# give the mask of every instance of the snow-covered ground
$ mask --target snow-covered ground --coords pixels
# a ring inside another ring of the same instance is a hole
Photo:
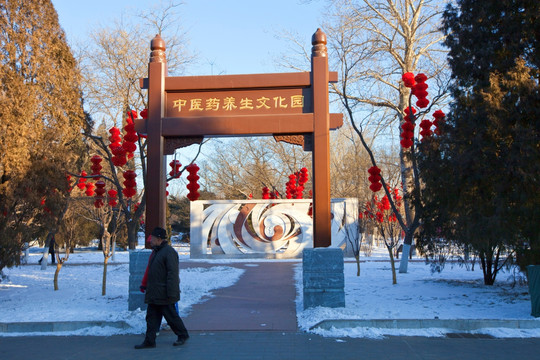
[[[477,264],[475,271],[468,271],[464,267],[448,264],[441,273],[432,273],[429,266],[421,262],[410,262],[408,274],[398,274],[397,285],[392,285],[390,265],[384,252],[375,251],[370,258],[362,257],[361,276],[356,277],[356,264],[350,258],[345,265],[345,281],[346,307],[337,309],[323,308],[303,310],[302,304],[301,263],[296,260],[297,308],[299,329],[306,330],[324,319],[532,319],[528,286],[515,282],[513,273],[501,272],[495,285],[490,287],[483,285],[482,273]],[[59,291],[53,291],[53,278],[56,267],[49,266],[43,271],[37,263],[42,254],[32,250],[28,265],[3,270],[7,277],[0,284],[0,322],[69,321],[127,321],[131,329],[100,328],[84,329],[68,333],[53,333],[57,335],[75,334],[80,335],[107,335],[125,333],[143,333],[145,329],[144,311],[127,311],[129,267],[129,254],[126,250],[117,252],[114,260],[108,268],[107,279],[107,295],[101,296],[103,255],[99,252],[78,251],[70,255],[67,265],[62,268],[59,278]],[[182,300],[179,304],[181,317],[189,314],[192,305],[205,300],[216,289],[233,285],[244,271],[234,267],[231,260],[212,261],[212,267],[192,267],[181,271]],[[404,330],[359,328],[353,329],[312,330],[326,336],[336,336],[379,337],[384,334],[391,335],[408,335],[439,336],[444,332],[439,329]],[[540,318],[538,330],[496,329],[487,332],[499,337],[540,337]],[[189,261],[189,248],[176,246],[182,261]],[[30,335],[0,332],[0,336],[13,336]]]

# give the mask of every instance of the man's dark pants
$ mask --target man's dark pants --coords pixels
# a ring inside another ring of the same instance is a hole
[[[155,344],[156,334],[158,332],[161,325],[162,318],[164,316],[171,329],[179,338],[187,339],[189,336],[186,328],[182,320],[179,316],[175,308],[174,304],[163,305],[149,304],[148,305],[146,317],[147,327],[145,342],[149,344]]]

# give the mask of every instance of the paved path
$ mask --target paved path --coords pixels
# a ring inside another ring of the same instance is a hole
[[[466,360],[539,359],[540,339],[481,339],[451,338],[392,337],[381,340],[343,338],[339,339],[321,337],[311,334],[293,332],[263,331],[240,332],[236,331],[194,332],[186,344],[180,348],[171,346],[176,337],[170,332],[162,332],[157,340],[157,348],[151,349],[136,350],[132,347],[143,339],[137,335],[104,337],[78,336],[64,337],[50,336],[28,337],[0,337],[0,358],[7,360],[25,360],[34,359],[47,360],[146,359],[182,359],[205,360],[210,359],[229,360],[251,360],[258,359],[281,360],[309,360],[330,359],[334,360],[363,359],[406,360],[428,359],[438,360],[455,359]]]
[[[249,262],[227,264],[227,266],[233,266],[247,270],[233,286],[213,291],[213,297],[202,303],[193,305],[189,315],[183,319],[188,330],[217,331],[231,330],[242,331],[297,331],[295,295],[294,267],[296,263],[288,262]],[[188,263],[182,266],[194,267],[193,263]]]

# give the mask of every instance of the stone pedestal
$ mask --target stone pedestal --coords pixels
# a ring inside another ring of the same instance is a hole
[[[537,318],[540,317],[540,265],[529,265],[527,267],[529,290],[531,301],[531,315]]]
[[[146,310],[147,306],[144,302],[144,298],[145,294],[140,291],[140,285],[146,269],[151,251],[152,250],[130,250],[129,274],[129,287],[128,310],[132,311],[137,309]]]
[[[303,252],[303,299],[304,309],[318,306],[335,308],[345,306],[344,281],[344,262],[343,251],[338,248],[316,248],[312,249],[305,249]]]

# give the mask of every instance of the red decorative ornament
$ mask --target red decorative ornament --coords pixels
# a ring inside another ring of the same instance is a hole
[[[67,187],[67,191],[69,194],[72,190],[71,181],[71,177],[72,179],[71,175],[67,174],[65,175],[66,177]]]
[[[368,179],[371,183],[370,188],[373,192],[375,192],[379,191],[382,187],[381,179],[382,179],[380,175],[381,171],[377,166],[373,166],[367,170],[370,175]]]
[[[421,129],[420,134],[422,137],[422,141],[427,138],[431,136],[433,133],[431,130],[432,122],[426,119],[425,119],[421,121],[420,126]]]
[[[439,135],[441,134],[440,127],[444,122],[445,114],[440,110],[438,110],[433,113],[433,116],[435,119],[434,118],[433,124],[435,127],[434,133],[437,135]]]
[[[402,79],[404,83],[405,86],[409,88],[412,88],[415,84],[414,74],[410,72],[409,72],[402,74]]]
[[[198,199],[200,196],[198,190],[200,187],[198,183],[199,178],[200,178],[197,174],[200,168],[195,164],[193,163],[186,167],[186,169],[189,174],[187,177],[188,181],[187,188],[189,191],[187,197],[190,201],[194,201]]]
[[[104,202],[102,198],[96,198],[94,202],[94,206],[97,208],[100,208],[104,206]]]
[[[296,196],[296,175],[292,174],[290,175],[289,176],[289,180],[286,184],[286,197],[287,199],[291,199]]]
[[[270,199],[270,192],[269,188],[265,186],[265,187],[262,188],[262,199]]]
[[[123,150],[127,153],[128,158],[133,158],[133,153],[136,149],[136,143],[139,137],[135,131],[134,120],[137,116],[137,112],[135,110],[127,111],[128,117],[126,120],[126,124],[124,128],[125,133],[124,138],[122,145]]]
[[[123,182],[124,188],[122,192],[125,197],[129,198],[133,197],[136,193],[136,182],[135,177],[136,179],[136,174],[134,170],[126,170],[123,174],[125,181]]]
[[[127,113],[128,118],[131,123],[133,123],[133,120],[137,118],[138,118],[137,111],[135,110],[128,110]]]
[[[140,112],[140,116],[144,119],[147,119],[148,117],[148,109],[144,108],[146,109],[144,109]]]
[[[94,183],[89,182],[85,185],[86,187],[86,189],[85,194],[88,196],[93,196],[94,194],[94,187],[95,187]]]
[[[174,160],[169,163],[169,165],[172,169],[169,173],[170,176],[174,178],[180,178],[181,175],[180,168],[182,165],[179,160]]]
[[[99,164],[102,160],[101,156],[95,155],[90,158],[92,164],[91,169],[92,171],[91,176],[93,176],[95,180],[100,179],[100,172],[102,168],[103,167]]]
[[[112,134],[109,138],[110,143],[109,146],[110,149],[114,156],[119,151],[121,151],[117,149],[122,147],[122,140],[119,129],[115,127],[113,127],[108,131]]]
[[[83,170],[80,175],[80,177],[78,181],[77,186],[80,190],[82,190],[86,187],[86,183],[87,179],[85,178],[87,175],[87,173]]]
[[[109,206],[113,207],[117,206],[117,191],[113,189],[110,189],[108,192],[108,202]]]
[[[427,76],[422,73],[418,73],[420,74],[416,75],[414,79],[415,79],[416,83],[413,88],[413,94],[417,97],[418,101],[417,100],[416,105],[420,108],[426,108],[429,104],[429,100],[427,100],[428,92],[425,90],[429,87],[428,86],[425,82],[427,80]]]
[[[95,195],[96,199],[103,199],[103,195],[104,195],[106,191],[105,188],[106,185],[104,181],[100,180],[95,183],[96,190],[95,188]]]
[[[120,167],[125,166],[127,162],[127,158],[126,158],[125,154],[122,156],[113,156],[111,159],[111,160],[115,166]]]
[[[414,115],[416,112],[416,108],[408,107],[403,110],[406,115],[404,118],[405,122],[401,125],[402,131],[400,135],[401,140],[400,141],[401,146],[406,149],[411,147],[413,145],[414,131],[415,127],[414,120]]]
[[[391,208],[389,200],[387,196],[385,196],[387,195],[383,196],[382,201],[381,199],[382,210],[389,210]]]

